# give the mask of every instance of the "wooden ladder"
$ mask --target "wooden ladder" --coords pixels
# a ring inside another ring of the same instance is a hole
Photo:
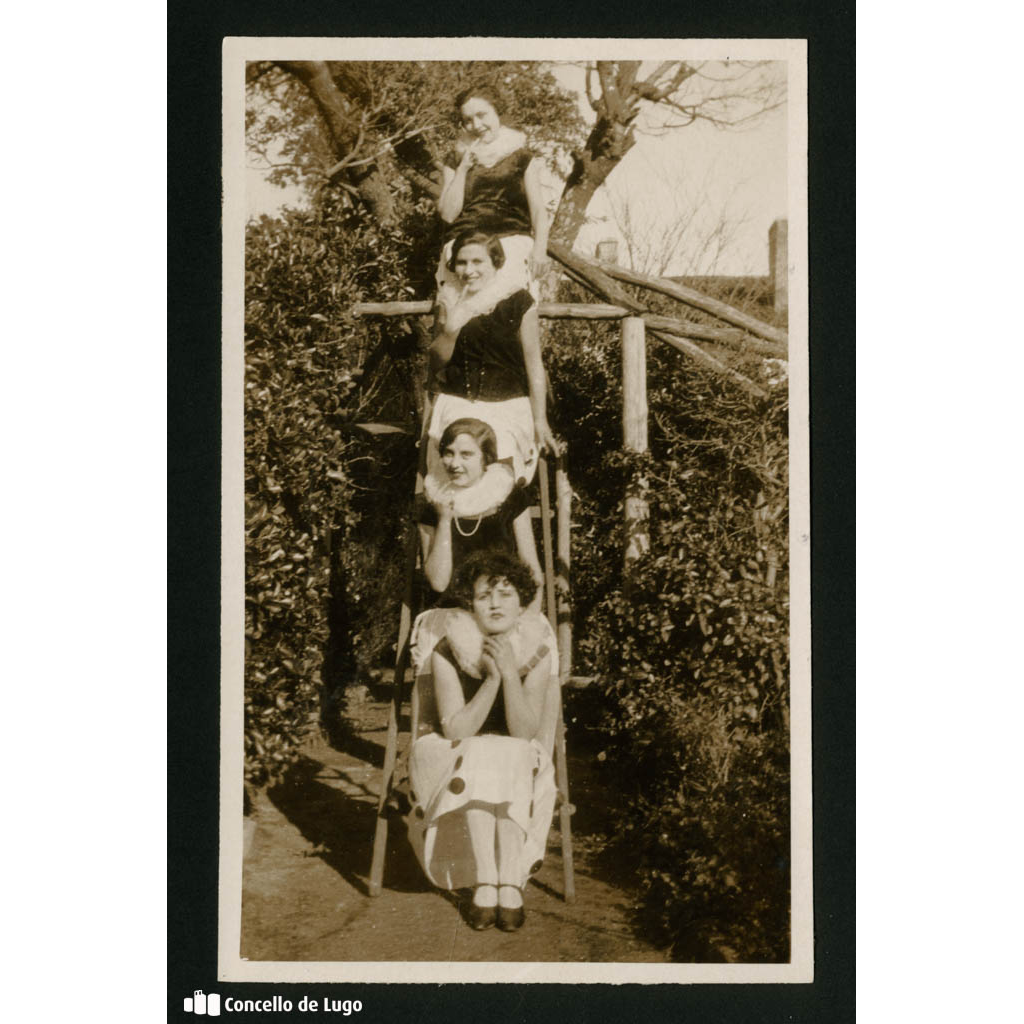
[[[564,879],[564,900],[575,902],[575,890],[571,827],[572,806],[569,797],[564,718],[560,691],[571,674],[571,626],[568,582],[570,539],[571,493],[562,456],[555,463],[557,561],[552,536],[552,509],[550,497],[549,465],[543,457],[538,464],[543,563],[545,612],[558,640],[559,658],[559,702],[554,755]],[[377,810],[369,884],[369,895],[378,897],[382,890],[388,831],[389,804],[398,764],[399,722],[404,704],[409,696],[411,729],[406,753],[414,740],[418,708],[415,688],[405,683],[410,667],[410,636],[414,613],[415,576],[419,557],[418,533],[412,523],[407,536],[405,585],[401,610],[394,677],[389,708],[384,761]]]

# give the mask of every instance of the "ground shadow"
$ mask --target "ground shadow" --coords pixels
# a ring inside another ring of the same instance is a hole
[[[376,768],[382,767],[384,758],[384,748],[382,744],[367,738],[354,731],[346,731],[331,736],[330,740],[332,748],[338,752],[345,753]]]
[[[320,780],[322,776],[336,774],[335,770],[310,757],[304,757],[290,772],[285,781],[267,791],[268,798],[314,848],[315,853],[350,885],[364,895],[369,895],[368,883],[372,845],[376,824],[376,800],[356,798]],[[405,826],[398,816],[390,814],[384,884],[389,889],[402,892],[421,892],[432,888],[423,876],[407,838]]]

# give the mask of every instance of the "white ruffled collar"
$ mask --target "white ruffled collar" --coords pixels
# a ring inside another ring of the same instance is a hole
[[[481,660],[484,635],[473,615],[464,609],[451,609],[446,622],[445,635],[452,652],[463,671],[475,678],[482,678],[484,672]],[[546,621],[536,612],[524,611],[508,633],[517,667],[522,670],[549,636]]]
[[[468,487],[454,487],[441,466],[439,472],[428,472],[424,479],[423,488],[425,496],[436,508],[450,501],[454,500],[454,514],[459,517],[478,517],[499,507],[508,497],[512,490],[514,482],[512,470],[504,463],[496,462],[487,466],[481,479]]]
[[[516,278],[496,273],[494,278],[479,291],[470,295],[461,296],[460,292],[456,286],[447,284],[440,289],[438,295],[438,302],[445,306],[449,322],[461,316],[462,322],[459,329],[475,317],[487,315],[493,312],[499,302],[524,289],[522,285]]]
[[[501,125],[493,141],[487,144],[473,143],[466,135],[460,136],[460,150],[464,152],[471,144],[475,146],[476,161],[489,170],[503,159],[526,145],[526,136],[522,131]]]

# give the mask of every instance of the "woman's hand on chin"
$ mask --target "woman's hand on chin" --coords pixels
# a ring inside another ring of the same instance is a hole
[[[445,316],[443,330],[446,335],[456,335],[468,321],[477,315],[470,303],[462,300],[470,297],[463,292],[454,304],[447,309]]]
[[[500,682],[501,678],[501,674],[497,664],[493,658],[489,655],[485,649],[481,657],[481,664],[484,670],[484,682]]]
[[[516,677],[518,673],[515,656],[510,639],[507,635],[489,635],[484,637],[483,646],[483,656],[485,663],[489,661],[494,664],[502,677]]]

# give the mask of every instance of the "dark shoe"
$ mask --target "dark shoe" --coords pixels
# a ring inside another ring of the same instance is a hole
[[[497,918],[497,908],[493,906],[489,907],[481,907],[474,903],[470,903],[465,916],[468,924],[475,930],[484,930],[494,926]]]
[[[496,919],[497,926],[501,931],[511,932],[521,928],[525,920],[525,908],[521,906],[517,908],[508,908],[500,906],[497,908]]]

